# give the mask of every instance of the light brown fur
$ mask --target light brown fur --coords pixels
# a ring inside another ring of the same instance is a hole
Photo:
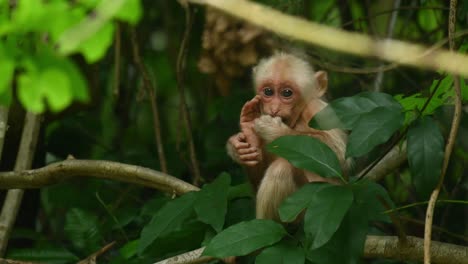
[[[257,95],[251,100],[245,104],[241,112],[240,124],[241,132],[231,137],[228,141],[227,146],[228,154],[238,163],[245,167],[253,185],[257,192],[256,209],[257,218],[267,218],[279,221],[277,210],[283,200],[301,186],[309,182],[323,181],[336,182],[332,180],[324,178],[319,175],[294,168],[288,161],[268,154],[264,149],[265,145],[277,138],[286,135],[307,135],[318,139],[327,144],[336,154],[345,172],[349,169],[350,163],[345,159],[346,139],[346,134],[338,129],[323,131],[311,128],[307,125],[314,115],[327,105],[321,98],[327,89],[328,82],[326,73],[322,71],[315,73],[310,65],[305,61],[293,55],[285,53],[279,53],[263,60],[254,69],[254,84]]]

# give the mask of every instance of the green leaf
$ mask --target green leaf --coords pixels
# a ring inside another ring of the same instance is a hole
[[[439,23],[436,14],[436,10],[428,9],[422,9],[417,11],[417,15],[418,23],[426,32],[430,32],[438,28],[439,27]]]
[[[117,18],[129,23],[129,24],[134,25],[139,21],[142,15],[142,10],[140,2],[140,0],[126,0],[121,9],[117,12],[116,17]]]
[[[42,72],[37,81],[36,88],[42,91],[43,96],[47,99],[48,104],[53,112],[57,112],[62,110],[72,102],[71,84],[66,74],[62,70],[58,69],[50,68]]]
[[[228,190],[231,182],[230,175],[226,173],[222,173],[216,180],[209,184],[204,185],[201,191],[199,192],[198,197],[195,203],[195,211],[197,214],[199,220],[204,223],[211,225],[217,232],[221,231],[224,224],[224,220],[226,213],[227,209],[228,195]]]
[[[356,208],[354,202],[343,219],[338,229],[327,243],[321,247],[316,249],[312,249],[307,252],[307,259],[314,263],[327,264],[356,264],[361,263],[361,259],[364,249],[364,245],[368,231],[368,221],[366,214],[362,214],[362,210]],[[305,243],[311,244],[310,240]]]
[[[313,172],[323,177],[342,177],[341,167],[336,155],[326,144],[315,138],[308,136],[283,136],[268,144],[267,149],[268,151],[286,159],[294,166],[298,168]]]
[[[311,249],[315,249],[320,247],[329,241],[340,225],[343,218],[353,202],[353,192],[345,186],[330,185],[323,188],[315,194],[316,199],[313,199],[307,208],[305,219],[304,230],[307,236],[312,238],[312,242]]]
[[[138,252],[139,240],[133,240],[128,242],[122,246],[119,251],[122,256],[126,259],[129,259],[135,256]]]
[[[68,55],[79,50],[81,50],[89,62],[95,61],[99,54],[104,54],[103,49],[108,47],[112,41],[113,25],[111,20],[121,8],[125,2],[125,0],[102,0],[95,10],[95,16],[91,18],[87,17],[75,26],[64,32],[57,41],[58,51],[61,55]],[[104,41],[100,45],[99,41]],[[95,38],[92,40],[89,38]]]
[[[73,244],[77,248],[82,250],[86,250],[93,251],[99,248],[101,244],[102,239],[99,222],[96,216],[84,210],[76,208],[72,208],[67,212],[65,222],[64,231],[68,238]]]
[[[380,221],[390,223],[390,219],[388,215],[383,212],[390,209],[395,207],[393,202],[390,197],[386,189],[385,189],[380,185],[372,181],[364,180],[357,183],[358,184],[353,184],[352,188],[354,196],[354,204],[355,210],[360,210],[359,213],[365,215],[368,221]]]
[[[383,107],[389,109],[389,110],[400,111],[401,107],[398,102],[389,95],[384,93],[370,92],[365,92],[351,97],[341,98],[332,102],[321,111],[315,115],[311,122],[311,126],[323,129],[343,128],[344,129],[353,129],[361,116],[372,111],[373,110],[378,107]]]
[[[408,159],[412,175],[413,183],[417,191],[423,198],[427,198],[435,187],[438,181],[441,171],[444,154],[444,139],[436,123],[429,117],[422,117],[415,122],[408,130]]]
[[[391,110],[385,107],[378,107],[370,112],[362,115],[356,125],[349,137],[346,153],[346,157],[354,157],[361,156],[371,151],[374,147],[387,141],[395,131],[399,129],[403,122],[405,116],[399,111]]]
[[[197,197],[197,192],[191,192],[169,202],[164,206],[155,214],[150,223],[146,225],[143,229],[141,233],[140,239],[139,252],[142,253],[153,241],[159,237],[172,231],[179,227],[184,221],[190,217],[193,211],[193,206]]]
[[[286,233],[286,232],[282,225],[271,220],[263,220],[258,219],[247,222],[242,222],[224,230],[213,238],[204,250],[203,255],[221,258],[231,256],[242,256],[250,253],[260,248],[271,245],[279,241]]]
[[[228,199],[228,200],[232,200],[237,198],[250,197],[254,197],[254,192],[253,194],[252,186],[250,183],[246,182],[246,183],[236,185],[229,188]]]
[[[280,242],[280,243],[267,248],[262,251],[256,258],[255,264],[269,264],[273,263],[278,264],[303,264],[305,261],[305,253],[303,249],[299,246],[284,242]]]
[[[12,80],[15,68],[15,61],[13,57],[11,50],[11,46],[10,48],[6,45],[0,42],[0,60],[1,64],[0,71],[0,105],[9,105],[11,100],[12,86]]]
[[[70,88],[71,83],[70,82],[67,75],[61,70],[56,68],[47,68],[38,74],[26,72],[19,76],[19,89],[18,94],[19,98],[25,107],[29,110],[37,113],[45,110],[45,104],[44,99],[46,99],[51,110],[55,112],[62,110],[72,102],[72,94]]]
[[[113,39],[114,30],[114,26],[110,21],[101,27],[96,33],[84,41],[79,45],[78,49],[83,55],[88,63],[93,63],[97,61],[103,57],[112,43]]]
[[[12,259],[18,260],[38,262],[54,264],[71,263],[75,263],[80,260],[76,255],[64,248],[58,247],[56,248],[32,248],[24,249],[12,248],[8,250],[7,258]]]
[[[294,221],[301,212],[310,204],[312,200],[317,199],[316,194],[317,192],[330,185],[327,183],[323,183],[317,182],[315,183],[310,183],[305,185],[291,195],[286,198],[282,203],[279,209],[279,213],[281,221],[285,222],[289,222]]]

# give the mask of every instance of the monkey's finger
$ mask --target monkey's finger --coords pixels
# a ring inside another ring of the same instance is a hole
[[[239,141],[244,142],[245,142],[246,138],[245,134],[241,132],[237,135]]]
[[[254,153],[258,153],[257,150],[257,148],[253,147],[249,148],[243,149],[238,149],[238,154],[241,155],[249,154]]]
[[[259,154],[257,151],[256,153],[252,153],[239,155],[239,159],[242,161],[249,161],[256,160],[256,159],[259,155]]]
[[[241,149],[245,149],[250,147],[250,144],[246,142],[236,141],[238,142],[234,142],[233,144],[234,146],[237,150]]]
[[[242,162],[245,164],[243,165],[250,166],[254,166],[258,164],[259,162],[255,160],[256,161],[248,161]]]

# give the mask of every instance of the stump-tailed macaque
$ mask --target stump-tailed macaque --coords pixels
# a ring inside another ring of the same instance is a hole
[[[243,106],[240,117],[240,132],[230,137],[227,143],[227,152],[234,161],[245,167],[253,186],[257,193],[256,204],[256,217],[262,219],[270,219],[279,220],[278,208],[283,200],[301,186],[309,182],[330,181],[318,175],[293,167],[287,160],[268,154],[264,149],[265,145],[277,138],[286,135],[308,135],[318,139],[327,144],[336,154],[345,172],[349,166],[345,159],[346,135],[339,129],[322,131],[308,127],[309,121],[327,104],[321,99],[328,87],[327,73],[323,71],[314,72],[311,66],[304,60],[294,55],[286,53],[277,53],[271,57],[261,60],[253,70],[253,80],[256,93],[255,97]]]

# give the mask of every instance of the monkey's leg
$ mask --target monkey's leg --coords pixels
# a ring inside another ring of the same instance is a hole
[[[278,159],[274,160],[267,169],[258,189],[256,205],[256,215],[257,219],[272,219],[278,221],[280,221],[278,209],[283,200],[292,193],[297,190],[298,186],[308,182],[302,172],[292,166],[289,162],[279,157]]]

